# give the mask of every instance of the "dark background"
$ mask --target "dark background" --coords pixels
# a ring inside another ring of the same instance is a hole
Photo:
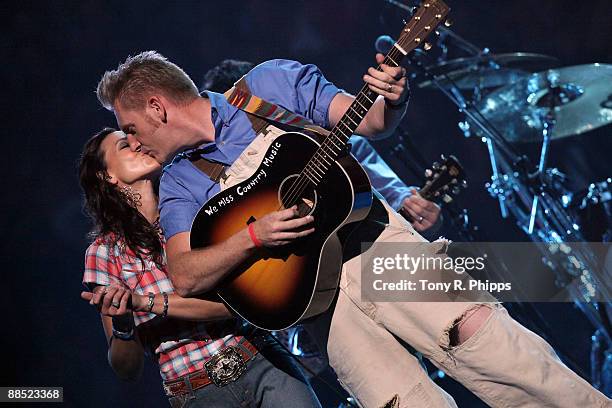
[[[5,318],[2,336],[6,376],[2,385],[63,386],[67,406],[165,406],[158,374],[151,363],[142,381],[128,385],[117,381],[106,361],[106,344],[96,312],[79,298],[88,223],[82,212],[75,164],[85,140],[103,126],[115,125],[113,115],[100,107],[93,91],[101,75],[131,54],[155,48],[187,71],[198,85],[205,71],[226,57],[258,62],[272,58],[287,58],[317,64],[330,80],[352,93],[361,88],[361,76],[374,60],[373,41],[381,34],[395,35],[401,27],[402,13],[381,1],[328,0],[296,1],[87,1],[69,2],[20,2],[20,7],[3,5],[2,76],[3,152],[2,271],[7,283],[0,292],[0,310]],[[498,52],[530,51],[558,57],[561,66],[612,61],[612,5],[606,0],[579,2],[566,0],[450,1],[455,31],[477,45]],[[501,241],[525,240],[511,220],[501,220],[496,202],[482,187],[490,175],[485,146],[478,138],[465,139],[457,128],[458,112],[436,91],[414,89],[412,101],[403,126],[428,162],[443,153],[453,153],[463,161],[471,185],[457,200],[468,210],[486,238]],[[553,143],[550,160],[570,175],[575,190],[610,176],[611,126]],[[556,345],[587,377],[590,325],[570,304],[537,306],[549,324]],[[375,145],[407,184],[420,184],[420,178],[406,170],[407,159],[398,160],[389,153],[398,142],[396,137]],[[460,406],[477,407],[475,400],[446,379],[441,382],[455,395]],[[536,153],[538,145],[523,147]]]

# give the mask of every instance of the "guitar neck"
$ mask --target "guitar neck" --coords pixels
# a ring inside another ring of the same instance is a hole
[[[349,139],[355,132],[362,121],[379,96],[365,83],[345,113],[319,147],[302,171],[292,188],[303,190],[303,186],[309,184],[316,187],[325,177],[328,171],[336,160],[347,151],[347,144]],[[398,67],[405,55],[424,42],[425,38],[432,33],[439,24],[443,21],[449,10],[442,0],[426,0],[422,6],[416,11],[399,35],[398,40],[384,58],[383,64],[394,67]],[[377,67],[377,71],[382,72],[381,64]]]
[[[371,90],[367,84],[364,84],[352,103],[309,162],[303,171],[312,184],[317,185],[334,162],[342,153],[346,151],[349,138],[353,135],[364,118],[373,105],[379,95]],[[391,50],[385,57],[383,64],[395,67],[398,67],[404,56],[394,45]],[[375,69],[382,71],[381,64]]]

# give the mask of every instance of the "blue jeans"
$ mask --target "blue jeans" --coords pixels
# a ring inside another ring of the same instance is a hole
[[[222,387],[211,384],[187,394],[169,398],[170,405],[174,408],[205,408],[236,408],[240,407],[283,408],[289,407],[296,408],[321,408],[320,404],[302,372],[287,352],[274,341],[267,341],[258,354],[247,363],[247,369],[239,379]]]

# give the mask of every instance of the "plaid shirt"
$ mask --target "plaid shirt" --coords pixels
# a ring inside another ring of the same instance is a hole
[[[134,319],[138,334],[148,354],[157,360],[163,380],[172,380],[203,368],[205,361],[219,350],[227,346],[237,344],[243,337],[234,335],[237,331],[237,323],[232,321],[210,323],[187,321],[169,318],[163,319],[159,316],[144,312],[134,312]],[[83,282],[90,290],[99,285],[118,285],[128,288],[134,293],[145,295],[149,293],[173,293],[174,289],[165,269],[160,268],[150,259],[144,257],[144,263],[120,240],[113,246],[109,236],[97,238],[86,250]]]

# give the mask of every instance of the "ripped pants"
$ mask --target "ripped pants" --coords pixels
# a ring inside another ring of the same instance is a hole
[[[569,369],[559,360],[554,351],[544,340],[512,319],[504,308],[491,297],[491,303],[427,302],[366,302],[361,300],[361,275],[359,258],[354,258],[344,265],[337,303],[333,313],[327,348],[330,364],[338,375],[340,381],[364,408],[380,408],[395,396],[399,396],[398,403],[392,406],[404,408],[457,407],[452,398],[431,380],[417,359],[399,341],[407,343],[439,368],[461,383],[492,407],[511,407],[532,408],[549,407],[578,408],[611,406],[610,400]],[[455,347],[450,344],[449,334],[452,328],[478,306],[491,308],[491,314],[475,333],[463,343]],[[391,224],[405,229],[389,227],[377,241],[402,242],[425,241],[398,215],[392,217]],[[361,257],[371,255],[366,252]]]

